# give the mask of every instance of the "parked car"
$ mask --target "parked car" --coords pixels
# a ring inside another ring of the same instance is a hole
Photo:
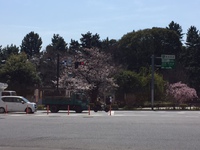
[[[16,94],[17,96],[16,91],[9,91],[6,90],[2,91],[2,96],[16,96]]]
[[[30,102],[25,98],[21,96],[1,96],[0,99],[0,113],[9,112],[20,112],[33,113],[37,111],[37,105],[34,103]]]

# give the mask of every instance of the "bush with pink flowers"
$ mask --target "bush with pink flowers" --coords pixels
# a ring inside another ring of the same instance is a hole
[[[185,102],[191,101],[198,97],[195,89],[193,88],[188,87],[186,84],[180,82],[176,82],[178,83],[170,84],[168,85],[167,90],[166,92],[168,97],[169,97],[174,101],[179,104],[183,104]]]

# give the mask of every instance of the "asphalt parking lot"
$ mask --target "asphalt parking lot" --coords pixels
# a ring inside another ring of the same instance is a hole
[[[184,150],[182,149],[198,150],[200,146],[200,132],[199,128],[200,124],[200,111],[115,111],[108,113],[101,111],[96,113],[91,110],[90,114],[86,111],[80,114],[71,111],[68,115],[68,111],[62,111],[58,113],[48,113],[45,111],[39,111],[34,114],[18,113],[14,113],[0,114],[0,129],[1,133],[0,140],[0,149],[5,150],[66,150],[103,150],[101,149],[110,150],[150,150],[154,149],[159,150]]]

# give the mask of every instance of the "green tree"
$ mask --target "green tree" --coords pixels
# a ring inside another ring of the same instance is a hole
[[[52,40],[52,44],[51,44],[56,51],[65,52],[67,51],[67,44],[64,39],[63,37],[62,37],[58,34],[54,34]]]
[[[70,42],[69,50],[71,53],[75,53],[76,51],[80,49],[80,45],[78,41],[71,39],[71,44]]]
[[[92,44],[91,42],[92,47],[101,48],[101,42],[99,34],[98,35],[97,33],[93,35],[92,38]]]
[[[126,70],[121,72],[115,76],[116,83],[117,83],[119,87],[118,89],[118,93],[120,93],[125,96],[123,97],[125,100],[129,108],[130,107],[134,105],[140,105],[146,101],[149,101],[150,103],[150,96],[151,98],[150,92],[151,78],[151,74],[147,69],[143,68],[142,68],[139,73],[137,73],[133,71],[128,71]],[[162,76],[157,73],[155,73],[155,100],[158,101],[162,100],[165,90],[164,88],[165,84],[165,82],[162,77]],[[133,95],[130,97],[126,96],[128,95]]]
[[[198,29],[194,26],[192,26],[188,29],[187,33],[186,44],[187,48],[197,48],[200,44],[199,42],[200,38],[199,34],[199,30],[196,30]]]
[[[196,27],[192,26],[188,29],[186,40],[186,47],[182,53],[182,55],[181,59],[186,70],[189,78],[190,84],[190,85],[196,89],[199,94],[200,92],[200,87],[199,89],[200,79],[200,65],[199,67],[200,61],[200,37],[199,32]]]
[[[37,33],[34,33],[33,31],[31,32],[25,36],[23,40],[22,41],[21,48],[21,52],[25,52],[27,54],[28,58],[30,58],[35,55],[38,55],[40,52],[42,45],[42,40]]]
[[[119,40],[118,44],[118,48],[115,52],[114,54],[115,60],[116,60],[125,65],[126,65],[129,70],[134,70],[139,71],[141,67],[146,67],[148,68],[150,64],[150,59],[152,54],[160,58],[161,54],[172,54],[178,56],[181,50],[181,45],[182,45],[177,34],[173,31],[167,29],[161,28],[154,28],[150,29],[140,30],[136,32],[134,31],[125,35]]]
[[[3,60],[4,57],[2,49],[2,45],[0,45],[0,62],[1,60],[0,66],[1,64],[4,59]]]
[[[55,85],[53,81],[56,81],[57,77],[57,57],[59,53],[55,53],[55,51],[56,51],[54,47],[50,45],[49,44],[43,52],[42,51],[41,57],[39,61],[38,70],[39,75],[42,81],[41,85],[44,87],[50,87],[55,88]]]
[[[93,48],[91,47],[101,48],[101,43],[99,34],[95,33],[97,34],[93,35],[92,34],[91,32],[87,32],[86,34],[81,34],[82,36],[80,39],[82,47],[85,48]]]
[[[106,39],[102,40],[101,45],[101,49],[106,52],[114,53],[117,47],[117,40],[113,39],[109,40],[108,36]]]
[[[18,47],[15,45],[11,44],[10,46],[8,45],[6,45],[8,46],[2,49],[0,49],[0,58],[1,60],[5,60],[12,54],[18,54],[19,52],[19,47]]]
[[[174,22],[173,20],[168,26],[167,28],[166,26],[167,29],[175,31],[178,35],[180,40],[182,40],[183,37],[182,28],[179,24]]]
[[[13,55],[13,54],[7,59],[5,64],[1,66],[0,73],[0,81],[8,84],[8,89],[11,89],[17,91],[18,94],[21,95],[26,96],[26,94],[31,93],[29,92],[33,93],[33,89],[35,85],[40,83],[40,80],[37,74],[35,66],[31,63],[32,62],[27,61],[27,57],[26,54],[23,53],[18,55]]]
[[[115,76],[116,82],[119,86],[119,89],[125,93],[133,92],[134,91],[141,90],[142,88],[142,84],[141,80],[142,81],[139,75],[140,74],[135,73],[137,72],[128,71],[124,71],[122,72],[121,72]]]

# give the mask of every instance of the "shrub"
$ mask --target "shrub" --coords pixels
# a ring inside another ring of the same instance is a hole
[[[181,104],[187,101],[191,101],[196,98],[198,98],[197,94],[195,89],[193,88],[188,87],[186,84],[179,82],[177,82],[179,83],[169,84],[166,92],[168,97],[173,99],[175,103]]]

